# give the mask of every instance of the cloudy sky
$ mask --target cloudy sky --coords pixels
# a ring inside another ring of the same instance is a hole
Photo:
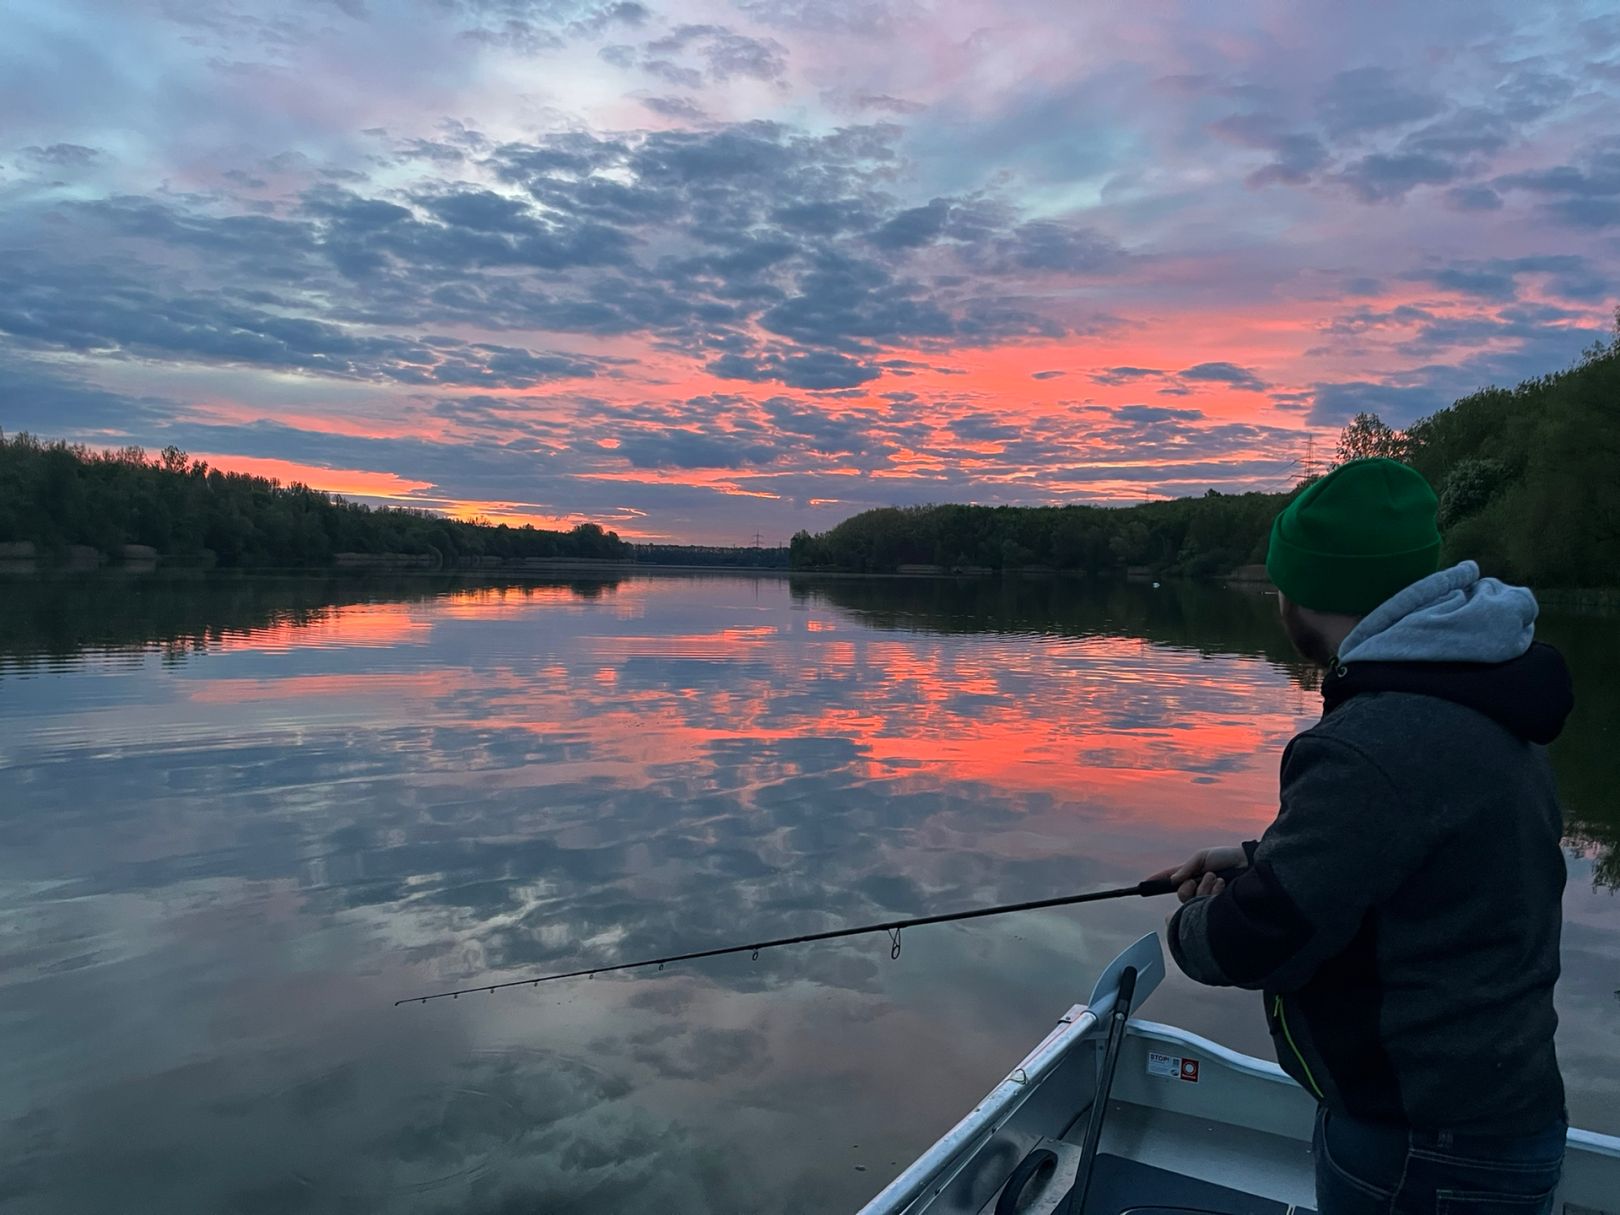
[[[217,464],[453,513],[549,523],[596,519],[632,537],[767,543],[888,503],[1118,501],[1289,483],[1314,432],[1318,454],[1357,409],[1405,424],[1478,386],[1560,368],[1612,329],[1620,235],[1620,23],[1611,3],[1339,5],[933,0],[11,0],[0,50],[0,426],[97,444],[178,445]]]

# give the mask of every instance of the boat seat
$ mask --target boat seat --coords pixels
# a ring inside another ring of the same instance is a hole
[[[1098,1155],[1083,1215],[1316,1215],[1312,1210],[1268,1199],[1105,1152]],[[1049,1215],[1066,1210],[1066,1196],[1074,1181],[1078,1149],[1066,1143],[1043,1139],[1038,1146],[1059,1155],[1058,1169],[1043,1184],[1034,1181],[1016,1206],[1016,1215]],[[1007,1200],[998,1193],[983,1206],[982,1215],[1001,1209]]]
[[[1316,1215],[1311,1211],[1201,1180],[1103,1152],[1097,1157],[1084,1215],[1291,1215]]]

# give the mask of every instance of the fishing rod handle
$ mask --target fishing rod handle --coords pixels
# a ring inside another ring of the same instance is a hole
[[[1169,878],[1151,878],[1139,883],[1136,890],[1137,894],[1143,897],[1153,897],[1173,893],[1177,890],[1180,884]],[[1247,866],[1236,866],[1214,872],[1216,877],[1229,885]]]

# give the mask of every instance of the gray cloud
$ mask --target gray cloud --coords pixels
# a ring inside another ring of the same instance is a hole
[[[492,25],[482,25],[463,30],[460,36],[465,40],[482,45],[507,49],[530,55],[561,49],[568,42],[555,31],[528,21],[514,18],[509,18]]]
[[[1275,89],[1216,89],[1219,95],[1240,98],[1261,106],[1214,120],[1207,129],[1230,143],[1271,153],[1274,159],[1245,178],[1251,187],[1275,184],[1303,185],[1325,174],[1345,185],[1364,203],[1400,201],[1419,185],[1443,185],[1475,175],[1520,136],[1519,126],[1562,104],[1569,96],[1557,84],[1563,78],[1530,71],[1517,74],[1485,103],[1449,107],[1439,93],[1404,85],[1391,68],[1368,67],[1339,73],[1318,93],[1316,107],[1321,133],[1300,129],[1295,109],[1280,110]],[[1480,186],[1455,188],[1446,201],[1455,210],[1491,209],[1490,195]],[[1196,94],[1212,91],[1208,80],[1185,85]]]
[[[23,154],[33,160],[60,168],[78,168],[87,167],[101,159],[102,153],[95,148],[73,143],[57,143],[42,147],[35,145],[26,146],[22,150]]]
[[[0,342],[0,428],[9,433],[28,431],[50,437],[60,434],[65,423],[76,430],[127,433],[160,427],[175,414],[178,402],[162,397],[136,397],[105,390],[81,378],[42,364],[37,366]]]
[[[1211,124],[1211,131],[1242,146],[1264,150],[1274,154],[1274,160],[1247,176],[1248,185],[1259,187],[1271,184],[1303,184],[1329,162],[1328,149],[1314,133],[1284,130],[1279,119],[1263,113],[1246,113],[1226,117]]]
[[[1620,224],[1620,139],[1606,137],[1586,146],[1577,162],[1502,176],[1492,183],[1499,189],[1523,190],[1545,199],[1544,212],[1559,223],[1576,228],[1604,228]]]
[[[881,459],[892,449],[875,434],[869,422],[860,418],[831,416],[821,408],[782,397],[774,397],[763,403],[762,408],[778,432],[791,437],[783,445],[826,454],[848,454],[861,453]],[[892,398],[910,394],[887,394]]]
[[[635,431],[624,436],[618,450],[635,468],[743,468],[771,464],[777,457],[777,451],[771,444],[720,434],[701,434],[676,428],[652,431]]]
[[[1327,132],[1335,138],[1366,133],[1410,124],[1440,113],[1444,105],[1442,98],[1436,94],[1408,87],[1387,67],[1364,67],[1336,73],[1316,97],[1316,110]]]
[[[940,199],[920,209],[901,206],[880,187],[898,130],[871,126],[811,137],[776,124],[745,123],[709,130],[606,137],[571,132],[535,142],[494,145],[466,126],[445,128],[455,155],[473,157],[500,180],[498,187],[422,185],[388,193],[321,184],[263,215],[227,210],[213,200],[118,198],[67,205],[67,214],[84,238],[62,246],[54,282],[23,285],[62,325],[38,326],[12,301],[6,325],[16,335],[86,350],[105,348],[428,383],[438,358],[411,347],[405,331],[463,323],[488,328],[602,334],[647,333],[665,348],[706,357],[726,374],[828,390],[855,387],[876,375],[863,359],[893,345],[967,345],[1067,333],[1041,298],[985,281],[1118,272],[1128,260],[1117,244],[1094,229],[1057,220],[1021,221],[1013,207],[981,198]],[[128,275],[102,269],[95,257],[116,247],[147,267],[129,283],[133,297],[74,298]],[[496,352],[480,351],[482,370],[453,362],[441,372],[449,383],[491,383]],[[798,349],[760,346],[759,328]],[[1099,316],[1086,324],[1093,333],[1118,322]],[[422,149],[410,144],[398,155],[415,162]],[[529,361],[532,375],[560,365]],[[926,256],[931,274],[911,265]]]
[[[1023,272],[1078,274],[1112,274],[1122,269],[1128,259],[1121,247],[1110,238],[1092,229],[1052,220],[1040,220],[1020,224],[1008,234],[964,249],[966,260],[977,268],[993,273],[1009,274]]]
[[[1314,400],[1314,395],[1307,391],[1273,393],[1269,396],[1273,404],[1277,409],[1289,412],[1304,412],[1309,410]]]
[[[1192,422],[1204,419],[1205,415],[1200,409],[1176,409],[1139,405],[1123,405],[1115,408],[1111,411],[1114,417],[1125,422],[1139,424],[1153,424],[1175,421]]]
[[[1576,228],[1593,229],[1603,229],[1620,226],[1620,198],[1606,197],[1571,197],[1554,201],[1546,208],[1549,214],[1565,225]]]
[[[1563,75],[1527,64],[1515,66],[1496,90],[1507,116],[1516,121],[1531,121],[1555,110],[1574,98],[1577,91],[1577,83]]]
[[[1398,146],[1401,152],[1414,155],[1456,158],[1497,152],[1508,145],[1514,133],[1514,125],[1501,114],[1480,106],[1456,110],[1404,136]]]
[[[696,89],[702,87],[704,76],[699,70],[681,65],[667,59],[650,57],[639,60],[641,70],[669,84],[690,89]]]
[[[893,36],[899,20],[904,18],[905,10],[885,0],[734,0],[738,8],[776,27],[801,30],[816,34],[841,34],[866,38]]]
[[[517,235],[535,231],[536,217],[522,201],[486,190],[465,190],[420,200],[425,209],[445,224],[479,232],[493,232]],[[390,211],[390,223],[410,218],[410,213],[394,206]]]
[[[740,77],[778,83],[787,75],[787,48],[774,39],[753,37],[716,24],[680,24],[663,35],[636,46],[617,44],[602,49],[601,56],[608,62],[625,69],[635,68],[678,86],[696,89],[706,81],[723,82]]]
[[[677,27],[666,37],[648,45],[648,50],[663,53],[667,51],[697,49],[707,64],[710,78],[720,82],[738,76],[767,81],[779,80],[786,72],[786,48],[773,39],[754,38],[720,26],[708,25],[684,25]]]
[[[664,116],[694,122],[708,121],[708,114],[698,104],[686,98],[675,96],[650,96],[639,99],[642,105],[654,112]]]
[[[884,94],[860,93],[849,99],[858,110],[879,111],[897,115],[908,115],[923,111],[926,107],[920,103]]]
[[[1439,265],[1409,272],[1403,277],[1411,281],[1426,282],[1446,289],[1500,302],[1516,300],[1520,292],[1519,280],[1526,276],[1545,276],[1545,285],[1562,298],[1585,300],[1604,299],[1612,287],[1590,260],[1570,253],[1512,258],[1454,259]]]
[[[951,207],[948,200],[936,199],[927,204],[899,212],[874,230],[868,237],[873,243],[888,249],[901,249],[930,244],[943,235],[950,219]]]
[[[637,28],[651,17],[650,9],[635,0],[619,0],[605,4],[583,0],[433,0],[434,4],[457,21],[462,39],[478,44],[499,47],[525,54],[537,54],[566,46],[569,40],[597,35],[616,26]]]
[[[1160,377],[1167,373],[1157,369],[1128,366],[1110,368],[1093,374],[1089,377],[1095,382],[1111,386],[1116,386],[1144,379]]]
[[[1612,335],[1600,325],[1574,323],[1587,314],[1538,304],[1512,304],[1469,316],[1441,315],[1414,308],[1397,309],[1402,327],[1413,332],[1393,346],[1395,354],[1428,361],[1379,381],[1364,380],[1315,384],[1311,422],[1336,426],[1363,409],[1380,413],[1391,424],[1404,425],[1484,386],[1512,384],[1572,363],[1592,343]],[[1529,272],[1537,265],[1548,274],[1570,271],[1561,258],[1517,259],[1504,263],[1515,272]],[[1501,288],[1482,277],[1477,288],[1501,296]],[[1531,263],[1531,267],[1516,267],[1517,262]],[[1433,362],[1448,356],[1455,361]]]
[[[1403,200],[1412,189],[1422,185],[1444,185],[1456,179],[1459,169],[1449,160],[1438,156],[1419,153],[1372,153],[1348,164],[1338,176],[1360,200],[1371,203]]]
[[[971,442],[1000,442],[1019,438],[1024,432],[1021,425],[1008,422],[997,415],[982,412],[965,415],[952,420],[950,424],[950,432],[961,440]]]
[[[1266,383],[1251,371],[1228,362],[1205,362],[1184,369],[1177,374],[1183,380],[1223,383],[1253,391],[1264,391],[1267,387]]]
[[[1260,186],[1274,183],[1291,184],[1302,184],[1327,163],[1327,152],[1320,140],[1309,134],[1289,134],[1278,138],[1275,148],[1278,157],[1271,163],[1252,173],[1247,180],[1251,185]]]
[[[1458,108],[1404,135],[1391,149],[1367,154],[1346,164],[1335,176],[1362,201],[1370,203],[1401,201],[1417,186],[1447,184],[1478,171],[1487,157],[1507,147],[1516,134],[1514,125],[1504,114],[1481,107]],[[1455,210],[1491,210],[1493,194],[1488,188],[1475,185],[1452,188],[1444,197],[1445,204]]]
[[[792,387],[808,389],[834,389],[854,387],[878,378],[882,372],[869,364],[833,351],[815,351],[806,354],[787,355],[771,352],[752,358],[736,355],[724,355],[706,365],[706,370],[721,378],[760,382],[780,382]]]
[[[1450,400],[1438,398],[1434,391],[1426,387],[1403,387],[1369,381],[1346,381],[1315,385],[1309,420],[1313,425],[1341,425],[1359,412],[1375,412],[1394,424],[1401,425],[1415,417],[1432,412]]]
[[[358,333],[335,323],[277,313],[248,300],[248,293],[214,290],[162,292],[136,277],[116,275],[107,269],[85,270],[27,256],[0,267],[0,332],[34,348],[66,350],[94,356],[180,359],[412,384],[490,384],[505,387],[527,387],[550,380],[594,376],[602,365],[595,359],[481,343],[459,345],[454,351],[406,336]]]
[[[1158,390],[1162,395],[1185,396],[1194,392],[1193,384],[1220,383],[1251,391],[1264,391],[1269,386],[1253,371],[1229,362],[1212,361],[1196,364],[1175,373],[1158,369],[1127,366],[1116,367],[1093,373],[1090,377],[1093,382],[1110,386],[1117,386],[1149,380],[1159,380],[1164,385]]]
[[[1492,211],[1502,209],[1503,201],[1499,194],[1487,186],[1474,185],[1453,188],[1445,192],[1444,203],[1449,209],[1465,212]]]

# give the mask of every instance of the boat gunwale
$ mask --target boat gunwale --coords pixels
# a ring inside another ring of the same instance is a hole
[[[1100,1009],[1080,1004],[1073,1005],[1050,1033],[977,1104],[859,1210],[858,1215],[897,1215],[908,1210],[931,1189],[936,1195],[952,1181],[1060,1063],[1101,1027],[1114,1002],[1111,997]]]

